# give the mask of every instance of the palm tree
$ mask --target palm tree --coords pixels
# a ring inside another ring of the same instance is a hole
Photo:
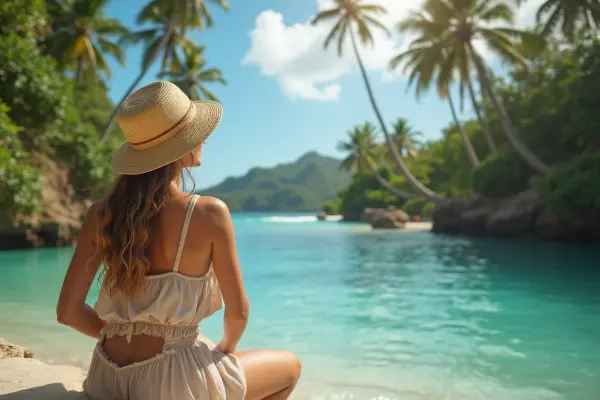
[[[163,73],[160,77],[166,77],[170,80],[186,93],[193,100],[204,98],[215,101],[218,101],[215,95],[201,83],[205,82],[227,84],[222,76],[222,72],[216,68],[206,68],[206,63],[204,59],[203,54],[205,47],[195,47],[185,48],[185,59],[182,64],[178,69]]]
[[[403,118],[398,118],[392,125],[392,134],[395,143],[399,150],[399,153],[404,157],[415,157],[419,148],[422,144],[421,140],[419,139],[422,135],[422,133],[413,129],[409,124],[407,119]]]
[[[360,174],[364,173],[364,168],[367,167],[381,185],[392,193],[402,198],[408,199],[416,197],[414,194],[402,191],[396,188],[380,174],[374,160],[373,150],[376,146],[375,141],[375,137],[376,127],[368,122],[362,125],[355,126],[352,130],[348,131],[349,141],[347,142],[340,141],[337,146],[337,150],[349,153],[347,157],[342,162],[340,166],[343,170],[348,170],[356,169]]]
[[[130,33],[117,19],[103,17],[103,10],[109,0],[75,0],[70,7],[61,4],[62,8],[57,8],[58,15],[50,34],[42,39],[41,48],[58,61],[59,68],[72,67],[75,72],[75,80],[79,84],[83,70],[89,70],[95,73],[102,72],[110,79],[111,71],[105,56],[110,55],[123,65],[125,61],[125,54],[123,50],[113,39],[118,39]]]
[[[498,21],[510,23],[513,21],[513,10],[501,0],[426,0],[423,10],[411,14],[409,18],[399,24],[399,30],[419,33],[417,38],[410,45],[415,52],[418,48],[437,46],[444,51],[438,57],[446,57],[457,65],[461,82],[468,82],[473,64],[484,89],[484,93],[489,97],[499,118],[505,134],[512,145],[524,160],[540,173],[547,173],[550,168],[537,157],[521,140],[517,134],[511,120],[491,85],[487,69],[481,56],[475,50],[472,42],[476,39],[482,39],[488,47],[505,59],[527,67],[526,59],[519,53],[513,37],[527,37],[529,33],[515,29],[491,26]]]
[[[403,71],[410,73],[408,88],[410,88],[416,80],[416,95],[418,100],[423,91],[429,89],[433,80],[437,80],[438,91],[441,98],[447,99],[459,134],[464,144],[469,160],[474,168],[480,165],[480,161],[458,117],[454,103],[449,88],[452,83],[452,75],[457,68],[455,54],[453,53],[447,54],[441,44],[437,42],[430,43],[432,44],[411,46],[407,51],[396,56],[390,62],[391,68],[395,68],[406,59],[407,61]],[[461,85],[461,98],[463,88]]]
[[[103,132],[100,139],[104,139],[111,128],[121,103],[130,95],[143,78],[160,53],[169,43],[173,43],[173,35],[176,34],[177,29],[181,29],[181,35],[185,36],[185,28],[195,28],[201,30],[205,27],[211,28],[215,25],[212,16],[204,0],[152,0],[138,13],[137,22],[142,23],[152,22],[162,26],[162,34],[159,41],[154,42],[150,39],[147,46],[140,73],[115,107]],[[225,10],[229,9],[228,0],[210,0]],[[164,55],[162,68],[164,73],[168,58],[177,63],[176,57],[167,56],[168,50]],[[148,32],[146,38],[156,38]],[[171,44],[170,48],[175,47]]]
[[[560,23],[562,33],[567,39],[571,41],[575,40],[576,33],[578,29],[584,29],[593,31],[597,31],[599,27],[600,17],[600,1],[596,0],[547,0],[541,4],[536,15],[537,22],[543,24],[542,31],[542,36],[549,36],[556,28]],[[518,4],[525,1],[516,0]]]
[[[357,44],[355,28],[358,32],[359,38],[363,44],[373,45],[374,39],[370,27],[375,27],[389,34],[388,29],[375,17],[387,12],[385,8],[377,5],[369,4],[364,4],[362,0],[335,0],[335,7],[318,13],[312,20],[313,25],[330,21],[337,20],[323,43],[326,50],[336,37],[338,44],[338,54],[342,56],[345,41],[349,35],[352,46],[371,104],[386,140],[389,149],[397,167],[416,191],[436,203],[441,203],[443,199],[427,188],[413,175],[399,153],[387,128],[374,96]]]

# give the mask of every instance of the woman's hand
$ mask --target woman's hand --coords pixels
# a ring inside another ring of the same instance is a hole
[[[235,347],[228,346],[228,345],[223,342],[225,341],[221,341],[216,347],[217,350],[225,354],[235,353],[236,350]]]

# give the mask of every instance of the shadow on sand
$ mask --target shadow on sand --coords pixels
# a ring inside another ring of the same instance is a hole
[[[7,394],[0,395],[0,400],[35,400],[39,399],[48,400],[90,400],[82,391],[77,391],[67,390],[63,384],[59,383],[52,383],[46,385],[30,388]]]

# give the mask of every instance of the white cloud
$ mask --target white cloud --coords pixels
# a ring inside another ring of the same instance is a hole
[[[349,40],[345,43],[342,57],[338,57],[337,43],[333,43],[329,49],[324,51],[322,43],[332,26],[312,26],[309,21],[287,26],[282,15],[272,10],[267,10],[258,15],[254,29],[250,32],[251,46],[243,60],[244,65],[253,64],[258,66],[262,74],[276,78],[283,92],[290,98],[323,101],[334,101],[340,98],[341,91],[340,78],[356,70],[356,63]],[[390,72],[387,67],[389,60],[396,54],[405,49],[410,41],[410,37],[403,37],[394,30],[396,23],[406,17],[411,10],[416,9],[422,4],[423,0],[406,0],[401,1],[373,0],[369,1],[384,6],[389,12],[380,20],[392,33],[391,37],[375,28],[373,32],[376,41],[373,47],[359,46],[367,70],[379,72],[382,80],[390,81],[398,77],[400,72]],[[535,16],[535,10],[543,0],[528,0],[518,13],[516,18],[519,24],[531,24]],[[333,0],[317,0],[318,10],[331,8]],[[493,56],[481,43],[474,43],[487,59]]]

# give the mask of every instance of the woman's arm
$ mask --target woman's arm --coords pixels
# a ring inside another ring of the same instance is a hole
[[[237,254],[233,224],[228,208],[222,201],[216,199],[210,203],[210,212],[213,217],[213,240],[212,257],[214,269],[223,297],[225,305],[224,320],[224,337],[218,346],[219,350],[225,353],[234,353],[238,343],[246,327],[249,315],[249,304],[244,287]]]
[[[101,329],[104,323],[93,309],[84,302],[100,265],[100,260],[96,253],[95,211],[97,206],[93,205],[88,211],[79,234],[76,248],[64,280],[57,307],[57,319],[59,323],[70,326],[78,331],[94,338],[99,338]]]

